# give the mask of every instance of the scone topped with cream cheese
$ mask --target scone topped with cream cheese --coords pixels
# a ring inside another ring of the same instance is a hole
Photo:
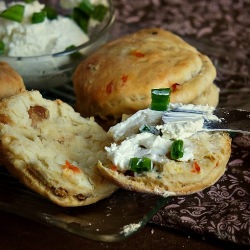
[[[213,108],[206,105],[180,104],[170,104],[168,110],[153,110],[150,108],[139,111],[122,122],[110,128],[108,132],[113,138],[114,142],[106,147],[108,164],[100,161],[98,167],[102,174],[121,187],[129,190],[156,194],[164,196],[179,195],[185,195],[200,191],[212,185],[224,174],[231,152],[231,139],[227,133],[209,132],[203,130],[203,126],[204,120],[214,120],[219,121],[219,118],[213,115]]]

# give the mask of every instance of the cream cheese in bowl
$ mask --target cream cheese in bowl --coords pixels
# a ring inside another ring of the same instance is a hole
[[[46,4],[36,1],[32,1],[29,3],[21,2],[16,2],[0,1],[0,13],[12,6],[20,5],[24,6],[24,11],[21,23],[7,18],[0,17],[0,40],[4,46],[4,50],[0,55],[0,61],[7,61],[23,78],[27,89],[45,89],[58,86],[70,81],[73,72],[77,64],[97,47],[106,42],[108,38],[108,31],[113,21],[113,12],[110,10],[109,1],[92,1],[90,3],[94,5],[101,4],[109,9],[105,17],[103,22],[90,18],[88,24],[88,32],[86,32],[71,18],[66,14],[66,16],[59,13],[62,9],[64,13],[70,13],[73,7],[76,7],[77,1],[70,1],[70,9],[63,9],[63,1],[61,6],[59,1],[50,1],[56,4],[51,7],[61,10],[57,12],[57,17],[54,19],[45,18],[42,22],[36,23],[32,23],[32,16],[36,13],[41,12],[45,6],[50,6],[50,2],[45,0]]]

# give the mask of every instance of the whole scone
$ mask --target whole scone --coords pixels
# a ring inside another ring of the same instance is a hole
[[[0,99],[14,95],[21,92],[25,90],[25,86],[22,77],[11,67],[10,67],[8,63],[4,62],[0,62]]]
[[[85,60],[79,65],[74,73],[73,78],[74,88],[77,100],[76,107],[79,112],[84,116],[88,116],[93,115],[105,120],[112,119],[119,120],[122,114],[131,114],[138,110],[143,109],[149,106],[151,101],[150,91],[154,88],[172,88],[171,102],[186,103],[190,103],[202,96],[209,98],[207,93],[213,84],[216,74],[216,70],[209,58],[198,51],[179,37],[168,31],[157,28],[148,28],[122,37],[103,46]],[[217,105],[218,97],[218,89],[216,89],[216,96],[211,104]]]

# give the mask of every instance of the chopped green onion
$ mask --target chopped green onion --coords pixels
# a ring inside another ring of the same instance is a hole
[[[151,159],[146,157],[141,158],[133,157],[135,158],[131,158],[129,162],[129,166],[132,171],[135,172],[139,173],[144,171],[148,171],[152,169],[152,163]]]
[[[170,100],[170,95],[171,91],[170,88],[162,88],[160,89],[152,89],[151,92],[151,108],[152,110],[163,111],[167,110]]]
[[[184,144],[183,140],[176,140],[172,143],[171,152],[171,158],[174,160],[176,160],[183,157],[184,151]]]
[[[4,54],[5,47],[5,43],[4,42],[0,40],[0,55]]]
[[[53,8],[48,6],[45,6],[43,9],[43,11],[45,11],[47,15],[47,17],[50,21],[51,20],[57,19],[58,13],[57,15],[57,11]]]
[[[78,7],[81,11],[89,16],[91,16],[94,11],[95,8],[93,4],[88,0],[83,0],[79,5]]]
[[[86,13],[82,12],[80,8],[76,7],[73,10],[72,14],[72,18],[79,26],[83,31],[87,33],[88,29],[89,17]]]
[[[139,129],[140,132],[151,132],[151,126],[147,125],[142,125]]]
[[[105,6],[101,4],[97,5],[96,5],[94,9],[94,11],[92,15],[93,19],[94,19],[101,22],[104,18],[108,10],[109,9]]]
[[[73,9],[72,14],[72,18],[80,27],[84,32],[87,32],[88,31],[88,27],[89,19],[92,18],[96,20],[101,22],[104,18],[108,10],[109,9],[105,6],[101,4],[95,5],[90,2],[90,0],[83,0],[78,6]]]
[[[16,21],[20,23],[22,21],[24,13],[25,8],[24,5],[19,4],[11,6],[2,12],[0,13],[0,17],[14,21]]]
[[[75,45],[71,45],[67,47],[66,47],[65,51],[69,51],[75,49],[77,47]]]
[[[31,3],[35,1],[36,0],[25,0],[25,3]]]
[[[146,132],[151,133],[157,135],[161,134],[160,133],[160,131],[156,129],[156,127],[145,124],[146,125],[142,125],[139,129],[140,133]]]
[[[71,54],[70,55],[71,59],[78,59],[82,57],[82,54],[79,52],[77,51]],[[65,49],[66,53],[68,51],[70,51],[76,48],[76,46],[75,45],[71,45],[69,46]]]
[[[44,22],[44,21],[46,17],[50,20],[56,19],[57,18],[57,14],[56,10],[47,6],[45,6],[42,11],[34,13],[32,17],[32,23],[35,24],[39,23]]]
[[[44,11],[40,11],[42,12],[37,12],[33,13],[32,18],[32,24],[42,23],[45,19],[46,17],[46,12]]]

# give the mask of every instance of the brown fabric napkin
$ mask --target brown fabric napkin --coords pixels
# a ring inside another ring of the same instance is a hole
[[[250,245],[250,135],[235,135],[232,142],[232,154],[227,167],[227,171],[217,183],[201,192],[188,196],[177,197],[169,198],[168,204],[163,208],[152,218],[151,223],[171,228],[179,229],[188,232],[210,237],[210,236],[244,245]]]

